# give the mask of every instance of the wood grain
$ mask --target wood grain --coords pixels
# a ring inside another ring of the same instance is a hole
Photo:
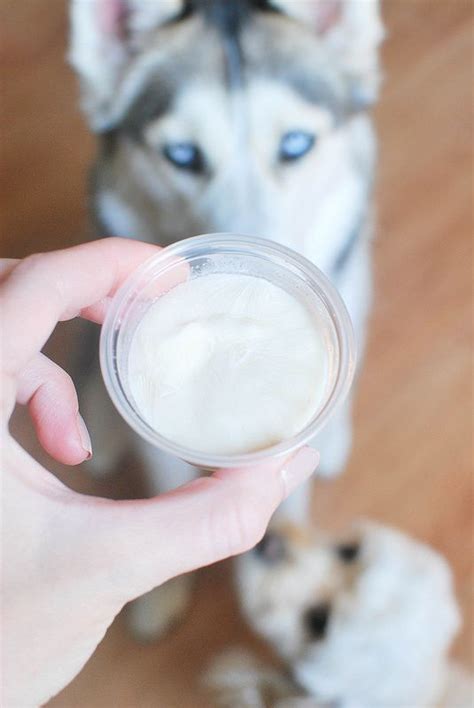
[[[377,294],[367,358],[357,395],[355,449],[346,475],[335,482],[318,481],[315,486],[314,513],[317,523],[336,528],[362,514],[396,525],[432,544],[448,557],[455,574],[458,595],[466,625],[454,647],[455,656],[472,666],[473,579],[472,448],[472,278],[472,52],[473,6],[469,0],[388,0],[384,8],[389,37],[384,49],[386,84],[376,116],[381,145],[380,172],[378,182],[379,225],[375,253]],[[67,26],[63,1],[48,0],[48,12],[40,0],[2,4],[0,55],[4,69],[1,87],[2,121],[1,128],[0,203],[3,255],[16,256],[79,242],[87,236],[85,173],[93,151],[93,139],[88,135],[76,107],[77,92],[73,76],[64,61]],[[57,708],[203,707],[210,703],[197,692],[198,674],[214,652],[230,643],[261,647],[238,616],[226,563],[199,573],[196,598],[185,623],[158,645],[138,646],[128,636],[119,617],[83,672],[51,705]],[[21,411],[13,423],[18,435],[33,450],[32,434]],[[90,489],[81,471],[56,470],[77,489]],[[69,334],[67,326],[54,338],[53,349],[60,355]],[[106,482],[95,489],[106,492]]]

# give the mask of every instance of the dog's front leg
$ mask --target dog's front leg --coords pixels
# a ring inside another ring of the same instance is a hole
[[[354,328],[357,352],[357,372],[361,369],[366,346],[367,324],[372,302],[372,270],[371,249],[373,229],[373,217],[370,209],[357,243],[342,271],[334,275],[336,285],[347,306]],[[321,452],[321,460],[317,475],[329,478],[337,476],[344,470],[350,455],[352,443],[352,399],[351,397],[337,410],[324,429],[311,444]]]
[[[188,608],[192,592],[193,582],[193,574],[186,574],[175,578],[156,588],[141,597],[137,598],[128,608],[127,615],[128,624],[131,632],[138,640],[147,641],[158,639],[173,626],[181,621]],[[137,454],[142,462],[148,495],[152,496],[172,490],[188,482],[198,475],[195,468],[179,459],[171,456],[141,441],[138,444]]]
[[[352,427],[351,400],[348,400],[336,413],[322,433],[309,444],[320,452],[321,460],[316,475],[328,478],[336,477],[344,470],[351,452],[352,440]],[[283,503],[276,513],[279,518],[284,518],[297,523],[304,523],[310,521],[312,478],[291,494]]]
[[[338,476],[344,469],[346,465],[351,452],[352,442],[352,402],[349,398],[336,412],[323,431],[312,441],[311,445],[320,451],[321,459],[317,474],[323,477],[330,478]]]

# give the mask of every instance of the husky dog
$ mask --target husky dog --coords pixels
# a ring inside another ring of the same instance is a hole
[[[474,697],[474,685],[471,675],[448,660],[448,650],[460,623],[459,612],[452,585],[451,571],[443,558],[430,548],[396,531],[374,523],[362,522],[343,540],[326,537],[308,528],[281,522],[270,530],[259,545],[236,562],[241,606],[251,626],[268,641],[283,659],[288,669],[287,673],[264,666],[244,651],[229,651],[215,661],[206,679],[219,697],[219,705],[235,708],[274,706],[281,708],[316,708],[343,706],[349,708],[435,708],[469,708]]]
[[[130,237],[165,245],[200,232],[241,232],[269,238],[297,250],[318,265],[337,285],[352,316],[360,354],[364,347],[366,324],[371,298],[371,205],[376,149],[373,131],[367,110],[377,98],[379,83],[378,49],[383,35],[377,0],[72,0],[70,61],[80,78],[82,107],[99,143],[92,181],[92,206],[100,233]],[[149,475],[151,493],[168,489],[196,474],[184,463],[171,459],[135,440],[108,405],[98,378],[90,374],[81,397],[83,410],[96,444],[95,466],[99,471],[114,468],[130,445],[136,449]],[[315,443],[321,451],[322,473],[334,476],[344,467],[351,445],[350,403],[346,404]],[[304,515],[304,497],[293,498],[293,514]],[[160,622],[143,619],[143,632],[158,631]],[[181,596],[176,590],[168,594],[174,606]]]

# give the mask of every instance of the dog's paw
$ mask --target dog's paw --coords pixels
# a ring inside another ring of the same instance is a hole
[[[264,706],[280,706],[280,700],[282,708],[293,708],[290,697],[295,695],[296,690],[294,685],[286,675],[270,666],[264,664],[251,652],[244,648],[237,647],[226,650],[221,654],[215,657],[201,681],[220,708],[264,708]],[[299,708],[299,704],[295,704],[295,708]],[[303,708],[310,708],[304,704]]]
[[[127,623],[132,636],[139,641],[151,641],[159,639],[164,635],[174,626],[182,620],[188,608],[192,593],[193,579],[191,575],[183,575],[169,581],[133,601],[127,608]]]

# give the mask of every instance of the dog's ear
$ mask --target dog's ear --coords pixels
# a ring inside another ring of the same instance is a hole
[[[271,4],[277,9],[312,28],[320,41],[324,42],[334,56],[335,61],[341,64],[352,86],[354,104],[361,107],[372,104],[377,98],[380,81],[379,58],[379,47],[385,35],[380,12],[380,0],[271,0]]]
[[[82,106],[93,129],[100,130],[106,127],[110,103],[119,81],[138,42],[143,35],[182,12],[183,4],[182,0],[153,0],[145,2],[141,0],[70,0],[70,42],[68,59],[80,77],[82,97]]]

